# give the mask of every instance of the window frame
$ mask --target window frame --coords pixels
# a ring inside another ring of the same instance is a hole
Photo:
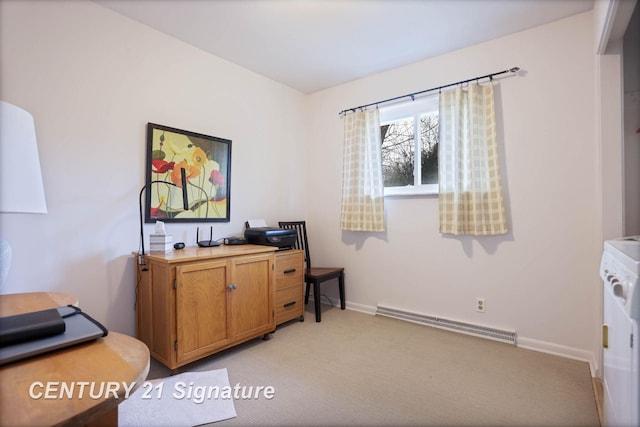
[[[384,197],[429,196],[437,196],[439,193],[439,184],[420,184],[416,185],[415,181],[419,179],[415,172],[417,165],[421,165],[421,151],[419,146],[420,140],[419,132],[420,116],[426,114],[439,113],[439,96],[437,93],[420,99],[378,108],[380,109],[380,126],[384,125],[388,123],[410,117],[414,117],[414,185],[399,186],[391,187],[384,187]]]

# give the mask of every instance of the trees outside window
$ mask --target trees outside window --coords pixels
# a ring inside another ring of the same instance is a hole
[[[424,113],[424,112],[382,123],[381,128],[382,152],[382,163],[384,184],[385,188],[392,187],[420,186],[433,184],[438,185],[438,146],[439,140],[438,111]]]

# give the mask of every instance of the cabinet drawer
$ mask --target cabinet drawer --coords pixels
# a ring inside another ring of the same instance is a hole
[[[303,287],[301,283],[297,286],[294,286],[277,291],[276,294],[275,312],[276,324],[278,324],[302,316],[304,311],[303,300]]]
[[[294,285],[302,284],[304,277],[303,253],[299,250],[294,252],[277,254],[276,259],[276,290],[287,288]]]

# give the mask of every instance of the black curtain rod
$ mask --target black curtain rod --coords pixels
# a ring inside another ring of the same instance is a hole
[[[359,109],[363,109],[371,106],[394,101],[404,98],[411,97],[412,101],[416,95],[419,95],[449,87],[474,81],[486,78],[490,78],[491,79],[495,76],[508,73],[516,73],[521,69],[518,67],[514,67],[509,69],[498,72],[453,83],[437,87],[392,98],[347,109],[340,112],[339,115],[343,115],[349,112],[354,112]]]

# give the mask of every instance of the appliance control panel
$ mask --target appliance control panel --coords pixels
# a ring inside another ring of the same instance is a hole
[[[614,251],[608,250],[605,244],[605,250],[602,256],[600,267],[600,275],[605,285],[610,287],[613,294],[619,299],[618,302],[623,306],[625,311],[631,318],[640,319],[640,278],[635,272],[628,268],[628,263],[619,259],[618,254]]]

